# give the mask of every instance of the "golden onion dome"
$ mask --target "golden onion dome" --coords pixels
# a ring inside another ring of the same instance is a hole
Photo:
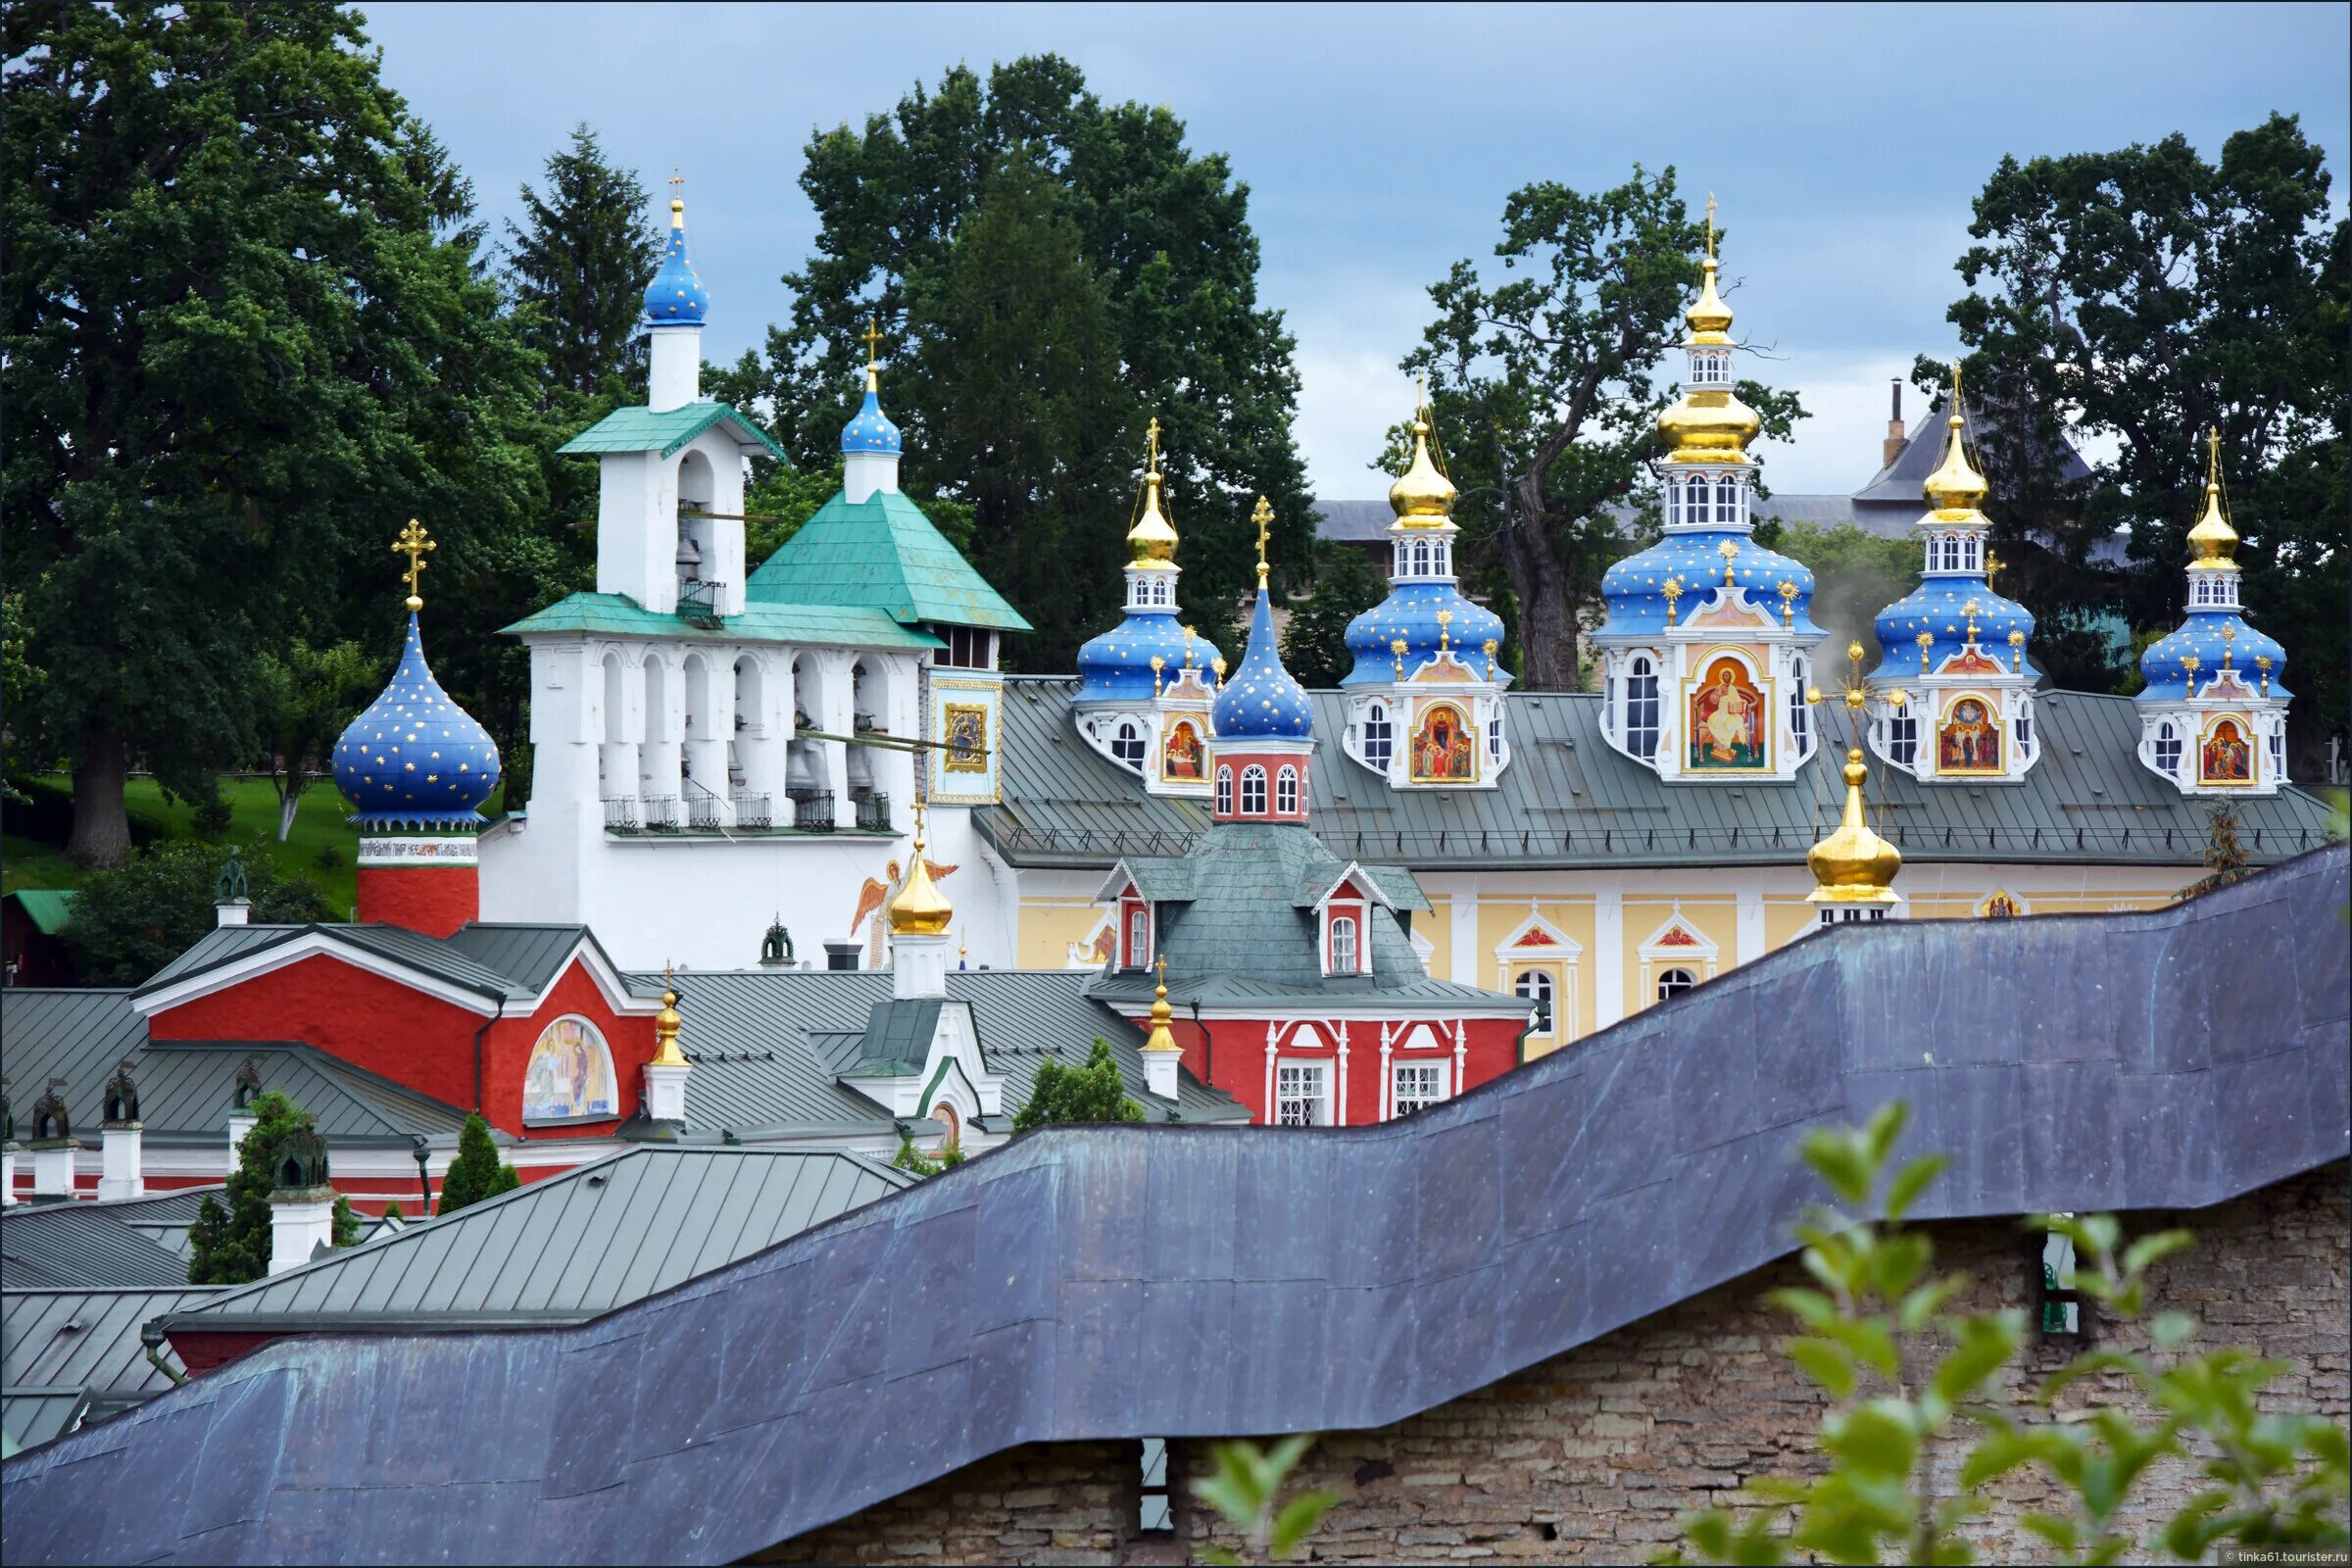
[[[889,905],[889,924],[892,935],[933,937],[945,935],[953,919],[953,906],[931,878],[925,855],[925,842],[918,817],[917,831],[912,850],[912,866],[905,885]]]
[[[1987,481],[1969,460],[1964,443],[1965,417],[1957,412],[1957,382],[1955,378],[1955,412],[1946,419],[1950,431],[1946,453],[1938,467],[1924,481],[1923,490],[1936,511],[1957,514],[1977,512],[1988,490]]]
[[[1686,313],[1686,319],[1691,330],[1690,346],[1708,346],[1731,343],[1728,330],[1734,318],[1732,310],[1718,292],[1718,264],[1711,254],[1702,263],[1702,289],[1699,297]]]
[[[1144,1048],[1145,1052],[1173,1053],[1181,1049],[1173,1039],[1171,1027],[1173,1009],[1167,999],[1168,994],[1165,982],[1165,959],[1163,955],[1157,964],[1159,977],[1154,1002],[1150,1009],[1151,1029]]]
[[[2209,474],[2204,512],[2187,536],[2192,555],[2191,569],[2222,570],[2239,569],[2233,558],[2240,538],[2225,514],[2219,471],[2219,450],[2218,429],[2209,429]]]
[[[1839,825],[1808,852],[1807,860],[1818,884],[1807,900],[1816,904],[1892,905],[1901,902],[1890,887],[1902,863],[1899,850],[1867,827],[1861,788],[1868,774],[1860,748],[1849,749],[1843,770],[1847,793]]]
[[[1140,515],[1126,536],[1132,565],[1152,569],[1174,569],[1173,559],[1178,543],[1178,535],[1163,511],[1161,501],[1162,476],[1155,466],[1146,473],[1146,496]]]
[[[1744,447],[1760,432],[1760,417],[1727,388],[1687,391],[1681,400],[1659,416],[1658,430],[1669,447],[1668,462],[1724,464],[1747,462]]]
[[[662,1007],[655,1020],[658,1048],[651,1064],[662,1066],[684,1066],[689,1064],[677,1044],[683,1020],[676,1007],[679,997],[673,985],[665,985]],[[670,976],[665,968],[665,983]]]
[[[1389,502],[1401,527],[1437,528],[1446,523],[1457,495],[1456,486],[1438,468],[1429,444],[1431,427],[1425,408],[1418,410],[1410,426],[1413,437],[1413,451],[1406,471],[1394,482],[1389,493]]]

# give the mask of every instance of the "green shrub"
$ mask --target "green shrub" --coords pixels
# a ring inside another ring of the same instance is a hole
[[[468,1205],[515,1189],[520,1184],[516,1171],[500,1159],[487,1120],[477,1111],[470,1113],[459,1139],[458,1153],[445,1174],[436,1215],[447,1216]]]
[[[197,942],[217,924],[215,884],[224,858],[220,849],[191,841],[164,841],[132,854],[121,867],[86,877],[62,934],[82,983],[94,986],[132,986],[143,982]],[[299,923],[326,919],[329,914],[321,889],[306,875],[282,875],[266,856],[246,860],[252,920],[258,923]]]

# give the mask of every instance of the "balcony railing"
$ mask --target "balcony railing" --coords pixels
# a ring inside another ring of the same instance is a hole
[[[759,831],[770,829],[773,824],[771,798],[767,793],[755,794],[738,791],[730,796],[736,825],[743,829]]]
[[[716,832],[724,825],[721,798],[690,777],[684,781],[684,799],[688,828],[700,832]]]
[[[892,827],[889,796],[885,794],[875,793],[857,797],[856,802],[856,825],[859,831],[888,832]]]
[[[676,796],[642,797],[641,804],[644,831],[658,833],[676,833],[679,826],[679,802]]]
[[[716,629],[722,624],[721,606],[724,600],[724,584],[695,580],[681,582],[675,613],[680,619],[707,629]]]
[[[637,801],[633,798],[615,798],[603,801],[606,829],[612,832],[633,834],[641,830]]]
[[[793,827],[804,831],[830,832],[835,829],[835,799],[830,791],[793,790],[788,793],[794,808]]]

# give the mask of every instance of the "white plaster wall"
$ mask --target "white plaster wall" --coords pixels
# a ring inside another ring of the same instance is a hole
[[[675,610],[676,494],[676,460],[665,462],[655,453],[605,454],[600,461],[597,591],[626,595],[647,609],[665,613]]]

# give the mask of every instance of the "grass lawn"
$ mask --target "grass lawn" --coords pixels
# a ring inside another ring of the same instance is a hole
[[[275,838],[279,808],[276,793],[267,778],[222,777],[221,792],[231,810],[230,828],[217,843],[237,845],[247,861],[271,858],[282,872],[306,874],[321,884],[331,910],[346,917],[356,900],[357,833],[344,823],[350,808],[330,781],[318,781],[305,790],[289,839],[281,845]],[[22,888],[71,888],[78,885],[83,873],[65,859],[62,844],[11,833],[0,839],[0,892]],[[157,838],[194,839],[193,804],[183,801],[167,803],[153,778],[133,777],[126,785],[126,808],[133,820],[152,829]],[[64,775],[50,775],[41,782],[68,787]],[[333,851],[333,864],[320,864],[320,852]]]

